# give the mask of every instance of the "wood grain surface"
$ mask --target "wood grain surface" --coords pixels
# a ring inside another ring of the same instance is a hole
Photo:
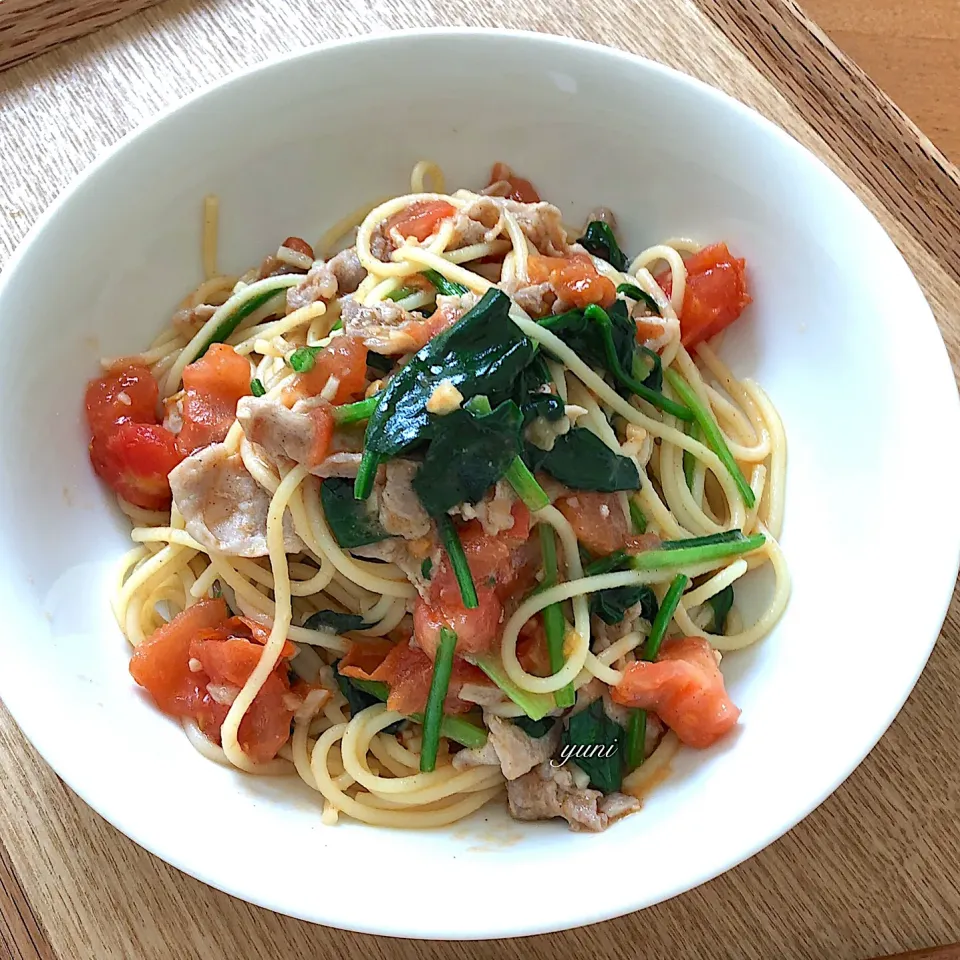
[[[64,786],[25,742],[7,713],[0,711],[0,956],[26,960],[245,960],[358,956],[411,960],[503,958],[762,958],[858,960],[960,941],[960,699],[960,606],[955,595],[943,634],[913,695],[890,731],[846,784],[798,827],[748,862],[697,890],[642,912],[578,931],[488,944],[415,943],[342,933],[277,916],[214,891],[156,860],[104,823]],[[79,170],[117,138],[174,99],[241,66],[318,40],[403,26],[455,24],[520,27],[589,38],[653,57],[714,83],[769,116],[825,160],[873,210],[903,252],[929,298],[957,368],[960,363],[960,266],[956,259],[957,170],[788,0],[533,0],[509,6],[496,0],[314,0],[170,0],[154,8],[0,75],[0,260],[5,260],[33,221]]]

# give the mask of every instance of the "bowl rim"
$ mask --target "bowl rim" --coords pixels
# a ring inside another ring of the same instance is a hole
[[[631,63],[734,111],[795,155],[846,194],[869,223],[885,237],[896,257],[904,258],[875,216],[845,182],[819,157],[774,122],[721,89],[670,66],[607,44],[538,31],[480,27],[442,27],[395,30],[325,41],[273,56],[225,75],[172,102],[134,127],[90,162],[44,210],[20,242],[0,274],[0,298],[30,249],[82,187],[138,137],[197,101],[248,78],[298,60],[321,56],[329,50],[353,46],[402,44],[409,39],[469,37],[487,42],[532,43],[591,53]],[[63,779],[72,791],[101,817],[143,849],[188,875],[228,895],[284,915],[353,932],[413,939],[483,939],[531,935],[566,930],[618,917],[660,903],[712,880],[758,853],[788,832],[836,791],[868,755],[892,723],[916,685],[942,629],[954,593],[951,587],[937,609],[938,632],[915,648],[915,669],[904,675],[902,687],[883,722],[842,765],[842,769],[811,800],[793,809],[778,828],[741,849],[739,854],[694,872],[648,901],[639,904],[623,897],[602,908],[578,913],[576,917],[512,922],[507,930],[423,932],[368,922],[346,921],[289,909],[280,897],[256,896],[236,883],[210,877],[155,845],[148,834],[127,823],[122,811],[116,810],[88,784],[77,784],[74,777]],[[19,717],[10,712],[25,737],[53,771],[60,775],[49,761],[44,738],[32,717]],[[906,268],[926,308],[927,317],[938,334],[943,361],[952,369],[942,336],[922,289],[904,260]],[[960,399],[955,390],[953,408],[945,413],[960,428]],[[958,541],[952,579],[955,583],[960,564],[960,545]],[[0,687],[4,687],[4,673],[0,671]]]

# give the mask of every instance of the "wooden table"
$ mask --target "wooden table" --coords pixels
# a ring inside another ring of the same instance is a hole
[[[666,904],[583,931],[479,945],[417,944],[345,934],[286,919],[215,892],[154,859],[100,820],[48,770],[0,707],[0,958],[18,960],[208,960],[303,957],[504,958],[608,957],[733,958],[863,958],[960,939],[960,605],[955,597],[943,635],[911,699],[880,745],[842,788],[791,833],[727,875]],[[145,13],[0,75],[0,260],[6,259],[30,224],[79,169],[110,143],[168,102],[213,78],[268,55],[329,37],[405,25],[455,24],[506,25],[584,36],[649,55],[713,82],[764,112],[820,155],[871,207],[899,246],[925,289],[955,362],[960,362],[960,174],[789,0],[532,0],[508,6],[489,0],[385,0],[364,6],[341,0],[168,0]],[[838,39],[866,63],[955,159],[960,155],[960,8],[956,0],[925,0],[920,10],[896,0],[811,0],[811,10]],[[0,0],[0,13],[13,2],[39,7],[39,0]]]

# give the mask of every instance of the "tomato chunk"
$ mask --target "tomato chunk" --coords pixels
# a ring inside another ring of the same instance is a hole
[[[327,347],[315,355],[313,367],[307,372],[299,375],[294,389],[300,396],[315,396],[320,394],[331,377],[336,377],[339,383],[332,401],[337,405],[362,397],[366,382],[366,363],[368,351],[361,339],[356,337],[341,336],[333,339]]]
[[[103,377],[91,380],[86,388],[85,401],[86,414],[91,434],[106,433],[118,424],[129,421],[139,423],[157,423],[158,385],[148,368],[138,363],[107,372]]]
[[[423,650],[411,646],[408,639],[395,644],[386,644],[382,641],[371,643],[367,641],[354,643],[339,665],[339,672],[344,676],[385,682],[391,690],[386,706],[390,709],[408,715],[422,712],[425,708],[433,673],[433,663]],[[444,713],[463,713],[471,710],[474,704],[459,699],[459,693],[465,683],[485,684],[489,682],[481,670],[459,657],[455,657],[450,683],[444,705]],[[387,645],[389,649],[372,671],[366,670],[384,650]],[[364,648],[355,651],[356,646]]]
[[[457,211],[450,203],[440,200],[424,200],[414,202],[388,219],[383,227],[384,233],[388,236],[394,228],[405,238],[412,237],[422,242],[435,232],[440,221],[453,215]]]
[[[508,165],[497,161],[492,168],[490,176],[489,185],[504,181],[510,184],[513,191],[505,196],[510,199],[525,203],[536,203],[542,199],[530,180],[516,176]]]
[[[230,708],[224,693],[241,689],[259,662],[269,631],[260,624],[242,617],[230,617],[223,599],[198,601],[138,645],[131,658],[130,672],[136,682],[148,691],[161,710],[169,715],[193,718],[212,741],[219,742],[221,726]],[[287,641],[281,659],[268,677],[240,724],[237,738],[245,753],[256,762],[264,762],[273,758],[289,736],[294,701],[288,696],[290,689],[285,658],[296,652],[294,646]],[[219,690],[219,699],[210,694],[210,687]]]
[[[612,699],[626,706],[654,711],[666,725],[672,729],[683,743],[698,748],[709,747],[736,725],[741,711],[733,703],[726,692],[723,679],[713,652],[706,640],[700,637],[683,637],[665,640],[656,662],[639,661],[627,665],[622,681],[612,690]]]
[[[687,281],[680,313],[681,343],[689,349],[700,342],[711,338],[735,321],[750,302],[745,276],[746,259],[733,257],[725,244],[721,242],[707,247],[683,260],[687,269]],[[672,293],[672,275],[657,278],[667,295]]]
[[[616,289],[612,281],[600,275],[587,254],[575,253],[565,257],[551,257],[532,255],[528,258],[528,276],[532,283],[550,283],[558,297],[566,304],[578,308],[583,308],[591,304],[598,304],[604,307],[610,307],[616,299]]]
[[[182,406],[183,427],[177,439],[178,445],[185,455],[224,439],[234,420],[239,399],[250,393],[251,369],[249,362],[230,346],[215,342],[201,358],[185,368],[183,378],[185,394]]]
[[[167,474],[184,459],[173,434],[160,425],[127,421],[118,425],[109,433],[95,435],[90,445],[90,456],[95,472],[122,498],[139,507],[155,510],[166,508],[172,499]]]

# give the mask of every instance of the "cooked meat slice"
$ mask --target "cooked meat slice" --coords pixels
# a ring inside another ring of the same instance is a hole
[[[642,808],[640,801],[635,797],[618,792],[613,792],[605,796],[600,802],[598,808],[601,814],[607,816],[608,824]]]
[[[258,557],[267,555],[267,517],[271,496],[249,473],[238,454],[231,454],[224,443],[217,443],[204,448],[184,460],[170,473],[169,478],[174,503],[184,518],[187,532],[206,548],[231,556]],[[297,552],[304,547],[294,531],[290,514],[286,513],[283,520],[285,550],[289,553]]]
[[[515,217],[521,230],[541,254],[552,256],[563,256],[569,252],[568,238],[563,227],[561,210],[548,202],[524,203],[504,197],[490,196],[478,196],[476,200],[461,209],[464,215],[483,224],[489,231],[500,225],[502,212],[507,211]]]
[[[557,301],[557,296],[549,282],[531,284],[526,280],[514,279],[507,281],[501,282],[499,286],[523,310],[532,317],[538,319],[548,315]]]
[[[385,466],[385,478],[383,486],[378,492],[379,500],[379,519],[385,530],[392,535],[400,536],[407,540],[415,540],[427,535],[431,529],[431,521],[412,486],[412,482],[418,471],[418,464],[410,460],[396,459],[387,462]]]
[[[176,331],[181,334],[192,338],[213,315],[218,307],[208,304],[201,304],[196,306],[184,308],[173,314],[172,323]]]
[[[327,266],[337,281],[337,295],[342,296],[354,293],[368,274],[360,262],[355,247],[351,247],[338,253],[328,261]]]
[[[576,788],[572,771],[565,766],[555,767],[549,760],[543,762],[534,770],[507,784],[508,805],[511,815],[517,820],[539,820],[560,817],[566,819],[573,831],[587,830],[597,832],[603,830],[609,823],[609,816],[598,808],[603,795],[599,790]]]
[[[360,558],[373,559],[396,564],[423,598],[427,598],[430,587],[430,578],[424,575],[424,565],[426,560],[431,560],[430,569],[437,569],[440,563],[441,557],[439,545],[433,537],[425,537],[417,541],[408,541],[396,536],[379,542],[350,549],[350,553]]]
[[[485,242],[487,240],[488,228],[481,223],[459,211],[452,217],[453,231],[449,245],[449,249],[455,249]]]
[[[468,292],[460,295],[438,295],[436,301],[438,313],[443,313],[447,321],[448,326],[456,322],[477,304],[480,298],[474,292]]]
[[[362,305],[351,297],[342,302],[341,318],[343,322],[345,335],[360,337],[368,349],[383,355],[399,355],[416,351],[430,336],[427,330],[427,321],[410,313],[392,301],[385,300],[370,306]]]
[[[550,758],[558,748],[561,732],[561,724],[558,720],[547,733],[538,738],[529,736],[519,726],[486,712],[484,718],[489,731],[487,741],[483,748],[461,750],[454,756],[453,765],[459,769],[481,765],[499,765],[504,776],[509,781],[516,780]]]

